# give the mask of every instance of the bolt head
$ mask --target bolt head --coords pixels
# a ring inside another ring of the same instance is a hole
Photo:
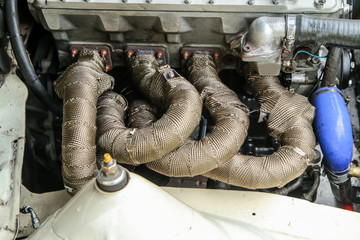
[[[156,56],[158,59],[162,58],[163,54],[163,52],[162,51],[158,51],[156,55]]]
[[[130,50],[127,52],[127,58],[129,58],[129,59],[133,56],[134,52]]]
[[[72,49],[71,51],[71,55],[73,58],[76,57],[77,53],[78,55],[78,50],[76,49]]]
[[[107,55],[107,50],[106,49],[102,49],[101,52],[101,56],[104,57]]]

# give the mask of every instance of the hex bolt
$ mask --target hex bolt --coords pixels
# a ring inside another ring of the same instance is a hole
[[[163,55],[163,52],[162,51],[158,51],[156,55],[157,59],[161,59]]]
[[[174,78],[175,76],[174,72],[172,71],[168,73],[168,77],[170,78]]]
[[[188,52],[184,52],[183,54],[183,58],[186,60],[187,58],[188,60],[189,54]]]
[[[77,53],[78,55],[78,50],[76,49],[72,49],[71,51],[71,55],[73,58],[76,57]]]
[[[101,56],[104,57],[107,55],[107,50],[106,49],[102,49],[101,52]]]
[[[130,50],[127,52],[127,58],[129,58],[129,59],[133,56],[134,52]]]
[[[290,53],[288,50],[284,49],[281,55],[282,58],[286,58],[289,57]]]

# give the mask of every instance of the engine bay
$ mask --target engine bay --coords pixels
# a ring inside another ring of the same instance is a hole
[[[0,111],[1,128],[0,181],[4,183],[0,190],[0,239],[142,239],[146,238],[171,239],[192,239],[196,237],[215,239],[237,239],[240,235],[247,239],[316,239],[335,236],[356,239],[357,235],[348,229],[359,222],[360,184],[359,147],[360,71],[356,63],[360,61],[360,7],[358,1],[332,0],[242,0],[236,1],[214,0],[121,0],[38,0],[18,1],[7,0],[1,6],[0,36],[2,40],[0,91],[4,103]],[[312,216],[305,209],[313,210],[313,220],[303,226],[296,221]],[[275,210],[288,211],[289,215],[276,214]],[[352,218],[351,225],[337,223]],[[316,228],[328,232],[318,236]],[[164,227],[160,234],[155,222]],[[147,230],[137,232],[135,225]],[[113,222],[108,229],[105,222]]]

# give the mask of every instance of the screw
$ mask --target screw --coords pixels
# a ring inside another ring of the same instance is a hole
[[[146,0],[146,2],[150,4],[152,1],[153,0]]]
[[[122,0],[123,3],[127,3],[127,0]]]
[[[214,58],[216,61],[219,57],[219,54],[220,53],[216,52],[214,54]]]
[[[133,56],[134,52],[130,50],[127,52],[127,58],[129,58],[129,59]]]
[[[189,0],[185,0],[184,2],[185,4],[189,4],[193,1]]]
[[[255,0],[249,0],[248,3],[250,5],[254,5],[255,4]]]
[[[211,4],[214,4],[215,2],[215,0],[209,0],[210,5]]]
[[[183,54],[183,58],[186,60],[187,58],[188,60],[189,54],[188,52],[184,52]]]
[[[107,50],[106,49],[102,49],[101,52],[101,56],[104,57],[107,55]]]
[[[163,52],[162,51],[158,51],[156,55],[157,58],[160,59],[162,58],[163,54]]]
[[[273,4],[276,5],[278,5],[280,2],[280,0],[273,0]]]
[[[71,55],[73,58],[76,57],[77,53],[78,55],[78,50],[76,49],[72,49],[71,51]]]

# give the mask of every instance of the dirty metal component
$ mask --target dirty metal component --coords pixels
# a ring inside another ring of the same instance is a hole
[[[64,183],[69,192],[74,194],[96,175],[97,168],[95,159],[96,147],[95,143],[96,131],[96,106],[99,95],[108,90],[113,88],[114,80],[112,77],[104,73],[105,67],[104,60],[97,51],[84,50],[80,53],[78,61],[70,66],[54,83],[54,89],[58,96],[64,100],[64,108],[62,138],[62,172]]]
[[[251,87],[260,105],[260,111],[269,114],[268,127],[270,135],[280,140],[282,145],[280,149],[272,155],[260,157],[241,155],[236,155],[220,167],[203,175],[232,185],[240,186],[251,189],[281,187],[302,174],[315,157],[315,138],[312,127],[312,123],[314,116],[314,107],[309,103],[308,99],[298,94],[288,92],[280,83],[276,77],[253,76],[249,76],[248,83]]]
[[[150,55],[155,57],[158,62],[160,66],[164,65],[168,63],[168,58],[166,49],[164,47],[150,46],[128,46],[125,51],[126,55],[129,61],[133,56],[146,55]]]
[[[130,62],[134,85],[157,106],[166,111],[159,120],[145,128],[138,129],[136,128],[131,129],[126,127],[124,121],[125,110],[127,106],[125,99],[120,95],[113,92],[109,92],[100,97],[98,104],[98,114],[97,118],[98,134],[98,145],[102,151],[110,153],[118,162],[136,165],[153,161],[162,157],[175,149],[185,142],[198,124],[200,119],[202,107],[201,99],[195,87],[168,66],[164,66],[160,67],[158,62],[153,55],[139,55],[131,57]]]
[[[120,190],[124,188],[127,184],[129,180],[128,172],[122,167],[121,166],[117,164],[116,160],[112,158],[110,154],[106,153],[105,155],[104,153],[104,160],[102,164],[101,170],[99,172],[97,176],[96,183],[98,187],[102,190],[106,192],[115,192]]]
[[[88,50],[93,51],[97,51],[100,55],[100,56],[104,58],[105,66],[105,71],[108,71],[112,69],[113,68],[112,57],[112,52],[110,47],[105,45],[71,45],[70,48],[71,57],[75,59],[78,55],[80,52]]]
[[[0,194],[0,239],[15,239],[19,228],[19,218],[18,218],[20,206],[20,191],[23,160],[25,144],[25,109],[28,92],[24,83],[18,78],[14,68],[5,77],[4,82],[0,87],[0,99],[4,100],[0,102],[0,181],[1,185]]]
[[[65,66],[70,63],[69,45],[74,44],[100,44],[107,43],[116,52],[123,56],[125,48],[130,45],[149,46],[164,46],[167,50],[169,64],[175,68],[179,68],[181,61],[179,53],[182,47],[220,47],[229,50],[229,43],[238,35],[247,31],[253,19],[269,14],[283,18],[287,14],[306,14],[327,17],[341,17],[345,12],[345,7],[342,0],[328,0],[326,5],[322,9],[317,9],[312,1],[282,1],[276,6],[272,0],[262,1],[261,4],[248,5],[246,1],[218,1],[213,4],[209,4],[209,0],[194,0],[189,4],[184,3],[184,0],[168,1],[158,1],[154,4],[148,4],[143,0],[135,0],[129,1],[125,4],[117,0],[102,1],[98,0],[85,1],[73,0],[53,0],[47,1],[43,0],[31,1],[27,2],[35,18],[48,30],[52,32],[56,41],[60,63]],[[120,57],[114,65],[126,66],[126,59]]]
[[[150,169],[168,176],[194,176],[202,174],[220,166],[236,154],[245,140],[249,124],[248,113],[248,109],[238,98],[236,94],[221,82],[217,73],[216,65],[212,57],[202,54],[195,54],[189,60],[187,64],[187,69],[190,82],[196,87],[203,99],[204,105],[209,112],[214,122],[214,127],[209,135],[197,141],[190,139],[178,148],[160,159],[147,164]]]

